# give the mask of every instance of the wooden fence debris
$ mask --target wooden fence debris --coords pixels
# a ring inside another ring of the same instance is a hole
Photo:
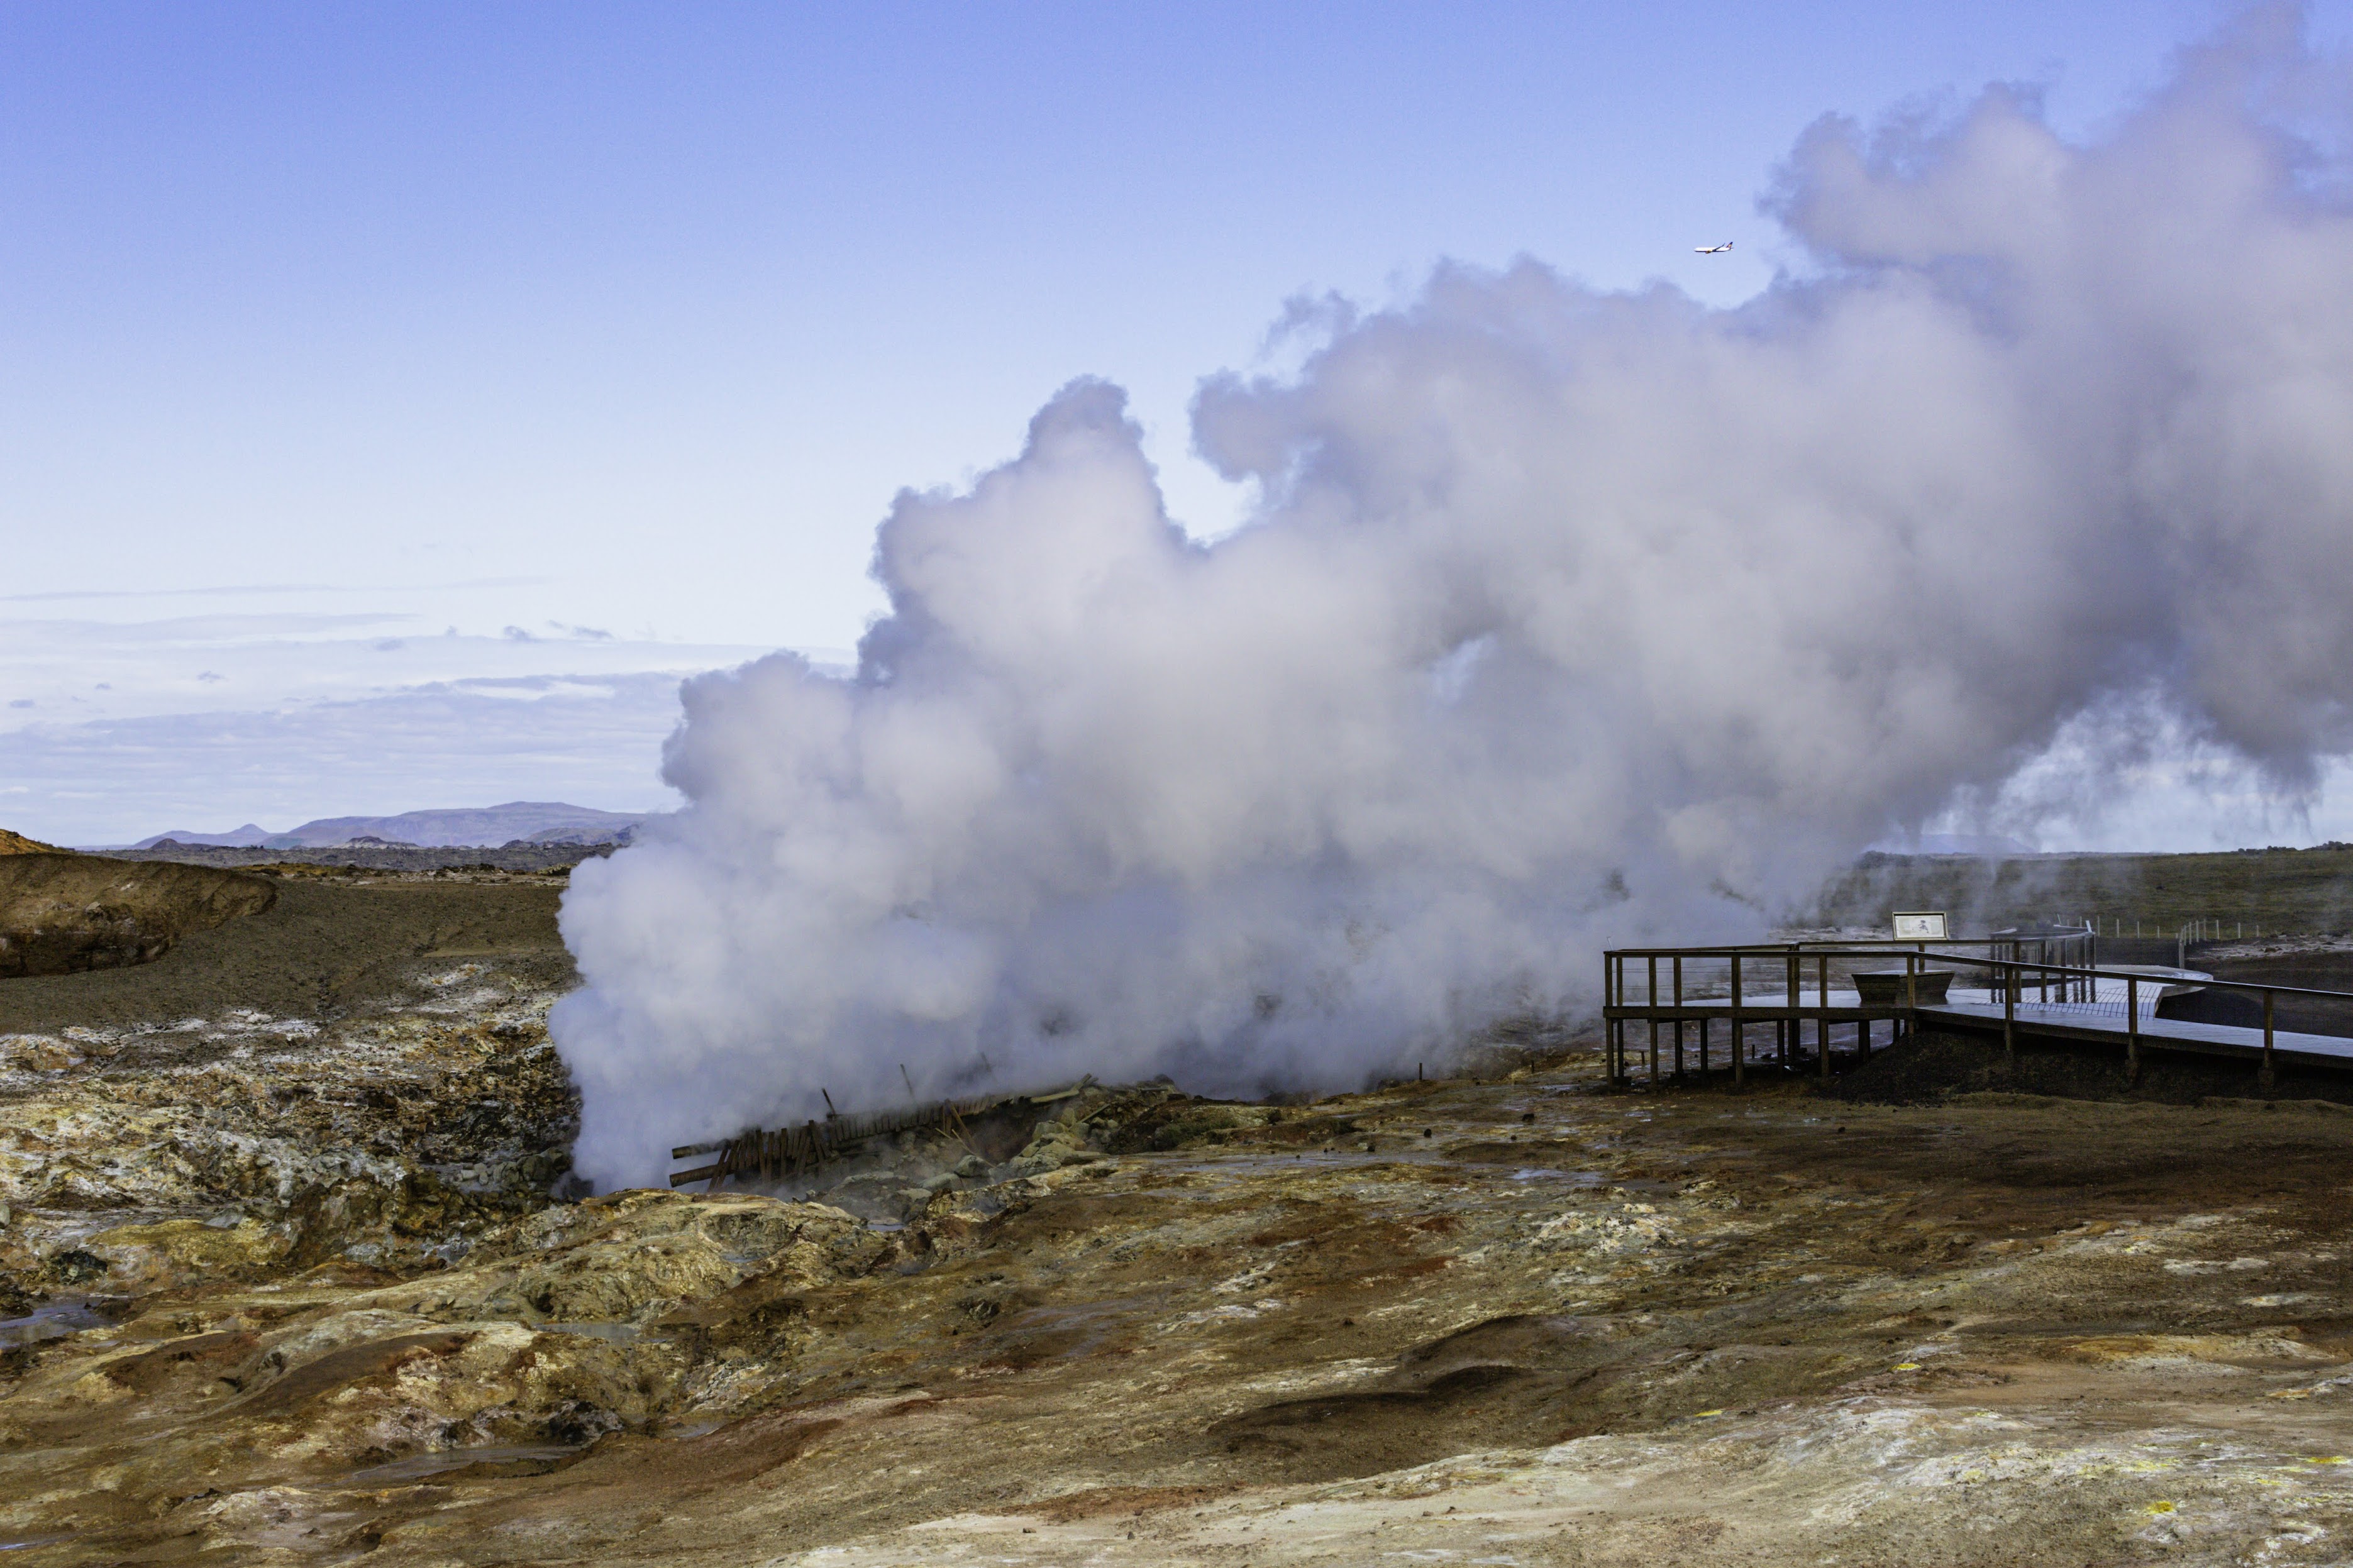
[[[749,1130],[733,1138],[673,1148],[673,1160],[717,1153],[716,1161],[670,1175],[671,1188],[706,1180],[712,1192],[732,1175],[773,1181],[812,1170],[871,1139],[918,1130],[944,1130],[964,1139],[965,1121],[1004,1105],[1024,1101],[1045,1104],[1072,1098],[1094,1083],[1092,1074],[1073,1084],[1052,1091],[1008,1093],[925,1103],[899,1110],[851,1115],[833,1115],[796,1127]]]

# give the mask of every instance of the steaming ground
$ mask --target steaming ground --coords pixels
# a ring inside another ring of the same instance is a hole
[[[874,570],[892,603],[845,681],[783,656],[691,683],[665,772],[691,805],[646,842],[577,874],[563,924],[589,986],[553,1023],[586,1099],[580,1166],[601,1183],[658,1180],[670,1144],[853,1103],[1062,1078],[1175,1075],[1203,1089],[1334,1089],[1431,1057],[1502,1015],[1576,1010],[1610,939],[1747,935],[1869,841],[2002,784],[2063,737],[2081,784],[2161,728],[2256,765],[2290,799],[2353,734],[2353,219],[2346,212],[2345,59],[2306,50],[2293,12],[2263,11],[2180,61],[2173,80],[2100,139],[2063,142],[2025,92],[1991,89],[1953,117],[1816,124],[1793,149],[1771,197],[1796,269],[1746,306],[1711,311],[1668,287],[1600,294],[1530,260],[1496,274],[1450,266],[1389,309],[1322,308],[1296,375],[1209,378],[1194,408],[1198,448],[1260,498],[1247,527],[1205,546],[1171,523],[1115,387],[1078,381],[1036,416],[1020,457],[963,490],[903,493],[879,531]]]

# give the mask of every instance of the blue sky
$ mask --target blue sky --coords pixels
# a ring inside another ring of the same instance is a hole
[[[1525,252],[1608,288],[1662,277],[1715,304],[1753,294],[1787,258],[1755,203],[1800,129],[1828,111],[1867,119],[2004,79],[2040,82],[2063,129],[2095,129],[2225,12],[2215,4],[1563,5],[114,5],[16,0],[0,16],[0,823],[70,841],[538,795],[614,807],[659,805],[660,676],[787,647],[846,649],[879,602],[863,574],[873,526],[898,489],[955,483],[1012,453],[1029,413],[1073,375],[1104,374],[1130,389],[1177,516],[1200,534],[1231,526],[1243,499],[1188,454],[1185,406],[1201,375],[1261,363],[1285,300],[1330,292],[1384,301],[1446,258],[1497,265]],[[2211,837],[2212,816],[2154,782],[2151,801],[2092,837]],[[539,716],[538,727],[477,723],[460,697]],[[2315,7],[2322,37],[2353,31],[2353,3]],[[2239,837],[2295,839],[2312,826],[2248,822]]]

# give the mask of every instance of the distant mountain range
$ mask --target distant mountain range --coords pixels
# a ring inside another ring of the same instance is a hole
[[[150,837],[128,847],[145,850],[167,840],[192,846],[280,848],[313,848],[367,842],[429,847],[502,846],[512,842],[597,844],[628,842],[635,828],[650,818],[649,814],[613,813],[563,803],[515,802],[488,807],[424,810],[386,816],[350,816],[316,819],[284,832],[272,832],[251,823],[224,834],[175,830]]]

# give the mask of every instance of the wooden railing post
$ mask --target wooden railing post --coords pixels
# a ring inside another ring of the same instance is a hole
[[[2138,1074],[2138,1052],[2139,1032],[2137,1000],[2137,975],[2127,975],[2127,1068],[2128,1083],[2137,1084]]]
[[[1781,1060],[1785,1070],[1793,1067],[1798,1047],[1801,963],[1793,943],[1785,955],[1785,1011],[1781,1037]]]
[[[2274,994],[2267,988],[2263,994],[2263,1037],[2262,1063],[2259,1078],[2260,1087],[2268,1092],[2274,1083]]]
[[[1659,1078],[1659,1046],[1660,1020],[1656,1014],[1658,985],[1658,956],[1654,953],[1649,957],[1646,993],[1646,1005],[1650,1010],[1648,1036],[1647,1086],[1655,1089]]]
[[[1826,1081],[1831,1077],[1829,970],[1829,959],[1827,953],[1818,957],[1818,983],[1819,1010],[1817,1021],[1817,1045],[1820,1058],[1820,1075]]]
[[[1605,1079],[1614,1087],[1617,1077],[1617,1057],[1618,1020],[1608,1016],[1619,1004],[1615,978],[1618,966],[1615,952],[1606,951],[1603,956],[1604,980],[1605,1030]]]
[[[1614,1025],[1612,1086],[1624,1082],[1628,1076],[1626,1062],[1626,1027],[1628,1020],[1620,1016]],[[1626,965],[1625,957],[1621,952],[1616,959],[1615,987],[1620,1013],[1628,1005]]]
[[[1997,972],[2002,974],[2001,987],[2004,1005],[2004,1028],[2003,1033],[2006,1066],[2014,1068],[2016,1064],[2015,1030],[2016,988],[2010,982],[2007,972]]]
[[[1733,1068],[1735,1083],[1745,1083],[1745,1023],[1742,1005],[1743,987],[1740,955],[1736,952],[1731,960],[1731,1017]]]
[[[1683,1012],[1683,990],[1682,956],[1678,954],[1672,958],[1672,999],[1674,1010],[1673,1078],[1679,1085],[1684,1078],[1684,1059],[1683,1049],[1685,1023]]]

